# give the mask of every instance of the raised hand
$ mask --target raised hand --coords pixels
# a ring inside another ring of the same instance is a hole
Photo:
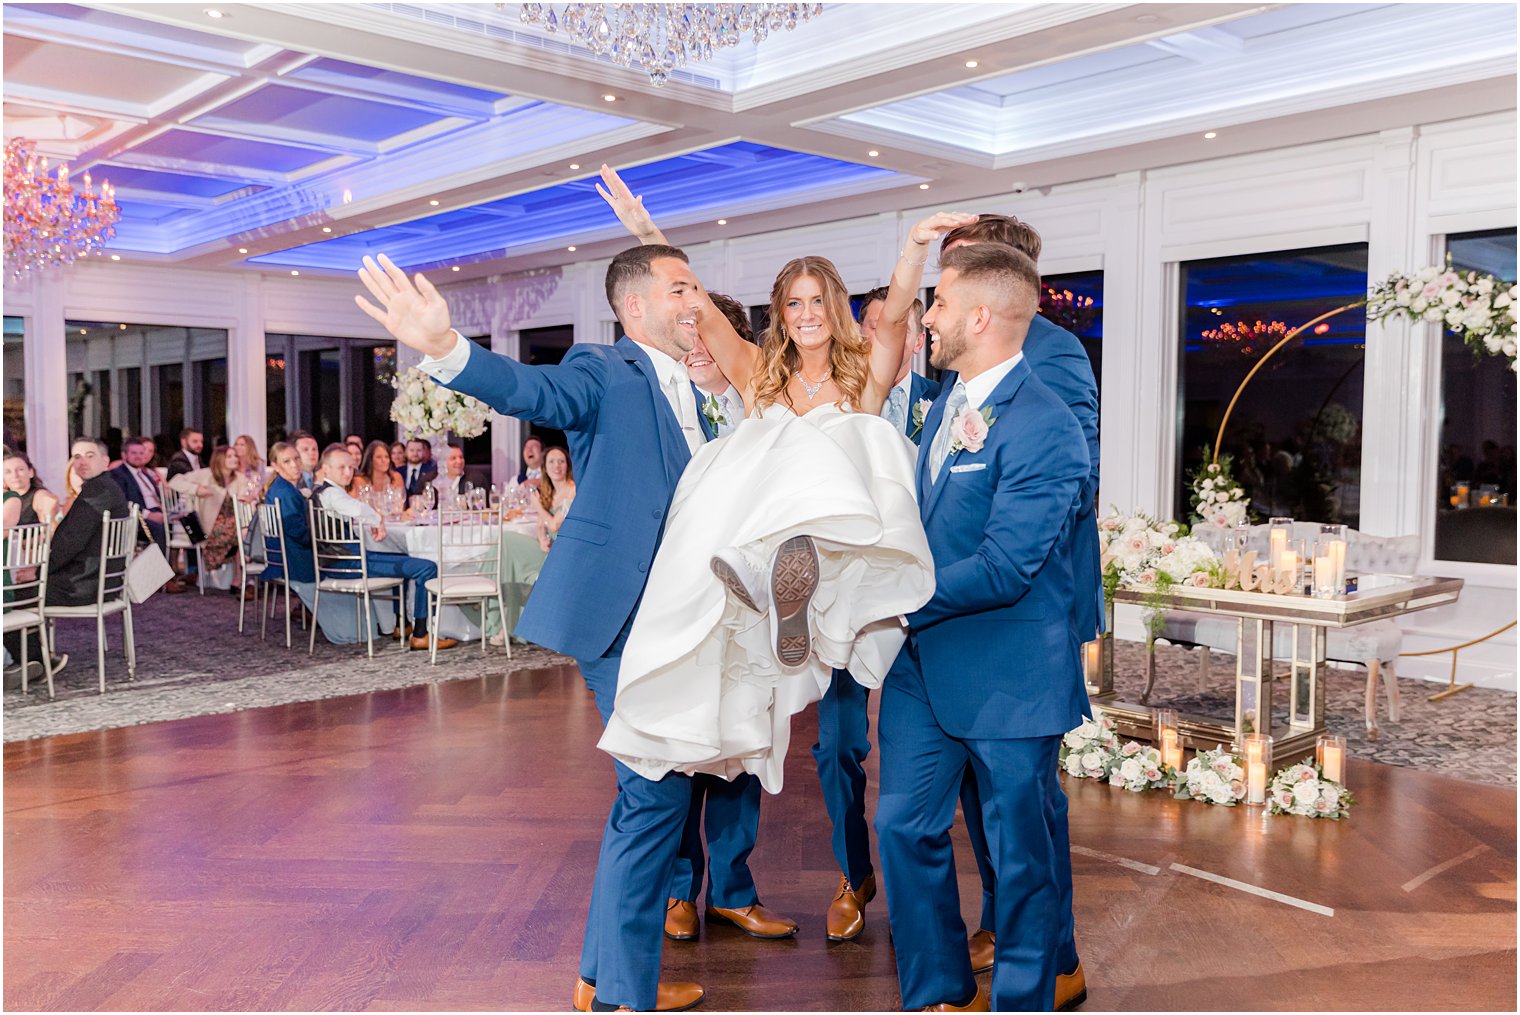
[[[367,255],[363,260],[364,267],[357,272],[361,282],[384,309],[377,308],[362,296],[356,294],[355,301],[359,308],[379,323],[398,341],[428,356],[440,357],[452,349],[456,341],[450,327],[450,318],[446,302],[433,285],[419,272],[411,281],[387,256],[381,254],[378,263]]]
[[[596,184],[596,189],[612,209],[626,229],[643,244],[666,243],[665,238],[643,205],[641,196],[635,196],[614,170],[604,163],[600,172],[603,183]]]
[[[976,221],[979,217],[974,214],[941,211],[935,213],[915,224],[910,231],[909,238],[915,244],[926,246],[933,242],[936,238],[956,228]]]

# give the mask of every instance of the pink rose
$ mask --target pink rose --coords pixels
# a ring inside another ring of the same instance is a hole
[[[1199,588],[1207,587],[1209,583],[1209,576],[1203,572],[1199,572],[1190,576],[1187,581],[1187,584]]]
[[[975,412],[967,408],[952,422],[952,437],[957,440],[965,450],[974,453],[981,450],[988,433],[988,425],[979,412]]]

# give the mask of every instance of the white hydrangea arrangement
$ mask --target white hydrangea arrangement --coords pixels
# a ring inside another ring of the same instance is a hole
[[[1318,764],[1306,762],[1287,767],[1276,773],[1268,788],[1268,814],[1285,814],[1337,820],[1348,816],[1353,797],[1342,785],[1325,778]]]
[[[1095,710],[1095,718],[1084,718],[1079,727],[1064,734],[1059,753],[1059,761],[1063,772],[1076,778],[1109,779],[1120,753],[1116,724],[1113,719]]]
[[[1124,743],[1120,749],[1118,758],[1109,775],[1109,784],[1122,787],[1131,793],[1170,786],[1175,774],[1162,761],[1159,748],[1131,740]]]
[[[1446,266],[1427,266],[1412,276],[1397,272],[1369,288],[1366,310],[1367,319],[1381,321],[1401,317],[1413,322],[1422,321],[1442,323],[1460,337],[1475,355],[1505,356],[1512,371],[1516,370],[1516,286],[1488,274],[1471,271],[1461,273],[1453,269],[1449,253]]]
[[[1099,520],[1101,562],[1103,567],[1105,592],[1109,597],[1118,586],[1162,593],[1175,586],[1216,587],[1219,577],[1219,561],[1213,550],[1200,540],[1187,534],[1187,528],[1174,522],[1158,522],[1144,514],[1121,515],[1115,511]]]
[[[1200,752],[1191,759],[1174,781],[1174,797],[1180,800],[1192,799],[1216,805],[1233,806],[1243,800],[1246,794],[1245,773],[1239,758],[1229,753],[1223,746],[1210,751]]]
[[[466,438],[475,437],[483,433],[492,413],[483,402],[440,385],[417,367],[411,367],[390,381],[397,392],[390,410],[390,419],[400,425],[408,438],[415,436],[432,437],[450,433]]]
[[[1193,524],[1225,529],[1244,525],[1251,519],[1250,501],[1233,475],[1233,456],[1221,456],[1217,462],[1213,460],[1212,448],[1206,445],[1203,450],[1204,465],[1196,471],[1191,479]]]

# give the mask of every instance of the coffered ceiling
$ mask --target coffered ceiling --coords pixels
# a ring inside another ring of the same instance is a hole
[[[815,20],[677,72],[665,88],[520,21],[518,6],[487,3],[5,4],[4,133],[36,139],[42,151],[115,184],[124,214],[111,250],[123,258],[268,271],[351,272],[365,253],[383,250],[410,267],[458,269],[463,277],[568,260],[567,245],[591,256],[621,246],[623,234],[592,186],[602,161],[619,166],[679,243],[910,207],[1514,107],[1516,10],[1509,4],[829,4]]]

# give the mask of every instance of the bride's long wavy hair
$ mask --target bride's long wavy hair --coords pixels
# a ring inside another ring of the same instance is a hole
[[[823,294],[824,318],[831,334],[830,361],[831,377],[843,395],[841,399],[858,408],[861,403],[868,374],[870,344],[862,335],[851,313],[848,290],[833,263],[824,257],[810,256],[793,259],[784,266],[774,282],[770,302],[770,323],[762,338],[760,368],[754,380],[754,395],[758,408],[784,400],[790,404],[786,391],[789,381],[800,365],[799,353],[784,324],[783,308],[793,284],[800,278],[811,277],[817,281]]]

